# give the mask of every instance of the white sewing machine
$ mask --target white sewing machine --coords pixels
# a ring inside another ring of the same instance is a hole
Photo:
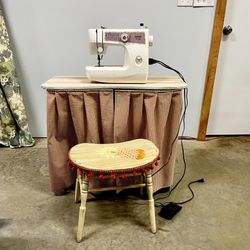
[[[102,28],[98,29],[89,29],[89,34],[90,50],[91,54],[96,54],[98,59],[98,66],[87,66],[86,71],[87,77],[92,81],[111,83],[146,83],[148,76],[149,46],[152,46],[153,42],[153,36],[149,36],[149,30],[145,28],[135,29],[109,29]],[[124,66],[104,66],[100,63],[103,56],[107,51],[107,47],[111,45],[118,46],[124,46],[125,55],[124,56]]]

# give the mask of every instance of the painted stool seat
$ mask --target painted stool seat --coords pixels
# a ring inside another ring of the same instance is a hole
[[[83,230],[85,217],[87,196],[88,191],[95,191],[116,190],[120,189],[144,187],[147,186],[151,227],[151,231],[155,234],[156,230],[155,213],[154,206],[152,180],[151,171],[158,164],[157,160],[159,159],[159,150],[152,141],[144,139],[138,139],[119,143],[107,144],[102,144],[84,143],[78,144],[71,148],[69,152],[69,163],[73,169],[77,169],[77,174],[75,196],[75,202],[78,202],[81,198],[81,205],[79,210],[79,214],[77,238],[77,242],[80,242],[83,238]],[[126,176],[137,176],[140,175],[146,177],[144,182],[139,184],[123,186],[121,187],[106,187],[89,190],[88,187],[88,182],[93,178],[97,178],[101,179],[110,178],[114,179],[119,178],[126,178]]]
[[[159,151],[157,147],[151,141],[144,139],[138,139],[130,141],[110,144],[101,144],[85,143],[79,144],[73,147],[69,152],[69,159],[73,165],[87,172],[116,173],[131,172],[146,167],[153,163],[158,159],[159,155]]]

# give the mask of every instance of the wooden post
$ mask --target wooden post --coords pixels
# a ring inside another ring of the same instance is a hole
[[[199,130],[197,139],[201,141],[205,140],[206,135],[209,116],[210,110],[213,91],[214,84],[216,72],[218,60],[220,46],[221,40],[224,21],[227,2],[227,0],[217,0],[216,10],[215,15],[213,30],[208,63],[207,70],[205,86],[203,100],[201,112]]]

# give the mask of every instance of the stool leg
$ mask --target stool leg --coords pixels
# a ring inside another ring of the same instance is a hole
[[[152,178],[151,171],[148,171],[146,175],[146,181],[148,197],[149,205],[149,211],[150,219],[151,229],[152,233],[156,233],[156,227],[155,212],[154,201],[153,197],[153,193]]]
[[[79,210],[78,230],[77,233],[77,242],[81,242],[83,238],[83,232],[85,217],[86,210],[86,206],[88,191],[88,181],[86,173],[85,175],[84,173],[83,177],[80,177],[81,183],[80,187],[81,191],[81,204]]]
[[[75,203],[78,203],[80,200],[80,179],[78,171],[77,170],[77,175],[75,187],[75,198],[74,199]]]

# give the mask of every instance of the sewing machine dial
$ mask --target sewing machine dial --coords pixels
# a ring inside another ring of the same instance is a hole
[[[127,43],[129,39],[129,35],[126,33],[122,33],[120,38],[122,42],[126,43],[126,41]]]

